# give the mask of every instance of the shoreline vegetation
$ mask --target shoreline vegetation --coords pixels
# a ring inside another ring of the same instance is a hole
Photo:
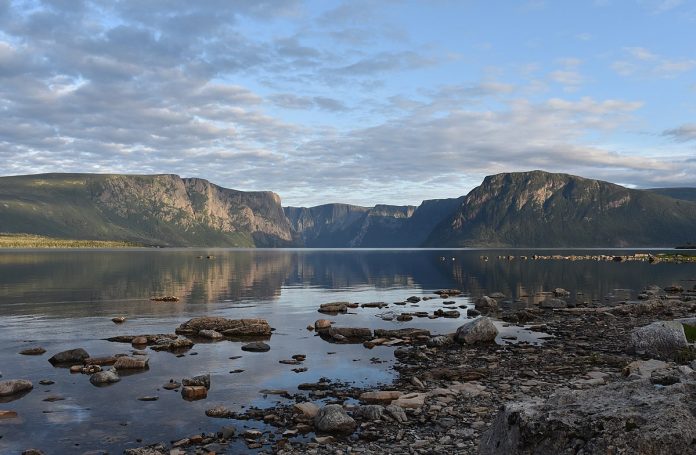
[[[137,243],[122,241],[88,240],[63,239],[30,234],[0,233],[0,248],[15,248],[19,249],[24,248],[100,248],[124,248],[143,247],[143,245]]]

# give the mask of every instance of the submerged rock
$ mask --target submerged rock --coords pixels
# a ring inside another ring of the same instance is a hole
[[[114,364],[114,368],[117,370],[136,369],[144,369],[148,368],[149,358],[139,358],[124,356],[118,358]]]
[[[261,342],[253,342],[242,346],[241,348],[243,351],[254,352],[266,352],[270,350],[271,349],[269,345],[265,343]]]
[[[207,388],[205,389],[210,389],[211,385],[210,374],[203,375],[198,375],[194,377],[190,378],[186,378],[181,381],[184,386],[201,386]]]
[[[31,347],[33,348],[28,348],[23,350],[19,352],[19,354],[24,355],[41,355],[45,353],[47,351],[42,347]]]
[[[91,356],[85,350],[81,348],[77,348],[60,352],[54,355],[47,360],[53,365],[60,365],[71,364],[69,365],[79,364],[83,363],[85,359],[89,358]]]
[[[118,382],[120,379],[119,375],[113,370],[104,371],[98,372],[90,376],[90,381],[93,385],[98,386],[106,385]]]
[[[489,317],[482,317],[466,323],[458,328],[456,332],[455,338],[459,343],[472,344],[483,342],[490,342],[494,341],[498,333],[497,329]]]
[[[368,328],[331,327],[327,330],[323,331],[320,335],[325,340],[338,343],[358,343],[372,339],[372,331]]]
[[[165,339],[161,340],[157,344],[150,346],[150,349],[157,351],[165,351],[174,352],[187,350],[194,346],[194,343],[190,340],[186,338],[178,338],[173,340],[169,339]]]
[[[343,408],[342,406],[335,404],[330,404],[321,409],[314,418],[315,427],[319,432],[330,433],[351,434],[355,429],[357,424],[354,419],[349,416]]]
[[[672,359],[677,352],[687,347],[688,343],[681,323],[674,321],[659,321],[642,327],[636,328],[631,332],[630,345],[631,350],[640,353],[645,353],[660,359]]]
[[[263,337],[270,336],[272,332],[271,328],[267,321],[263,319],[230,319],[219,317],[196,317],[182,324],[174,331],[178,334],[187,335],[199,335],[201,331],[210,330],[218,332],[230,337]]]

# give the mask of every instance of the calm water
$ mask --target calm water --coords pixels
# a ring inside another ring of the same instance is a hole
[[[245,425],[239,422],[206,418],[204,411],[218,403],[239,411],[246,406],[269,406],[283,398],[259,395],[262,388],[280,388],[296,394],[298,383],[316,381],[322,377],[371,386],[392,380],[393,348],[328,344],[304,328],[323,316],[316,311],[320,303],[332,301],[399,302],[411,295],[428,295],[438,288],[462,288],[467,296],[454,299],[458,305],[469,305],[476,296],[497,291],[522,301],[516,305],[533,304],[535,293],[559,287],[582,293],[581,300],[627,299],[648,284],[694,286],[696,265],[540,261],[502,261],[494,258],[501,254],[532,254],[537,251],[425,250],[186,250],[40,251],[0,251],[0,371],[3,379],[25,378],[34,382],[34,391],[16,400],[0,404],[0,409],[18,411],[19,419],[0,420],[0,453],[15,453],[32,446],[53,453],[80,453],[98,449],[119,453],[125,448],[161,441],[170,441],[204,431],[218,431],[223,425]],[[118,383],[104,388],[92,387],[86,375],[71,375],[66,368],[54,368],[46,361],[54,352],[83,346],[93,357],[131,352],[130,345],[103,341],[110,336],[173,332],[178,325],[194,316],[213,315],[232,318],[265,317],[276,330],[270,341],[270,353],[247,353],[240,350],[242,343],[226,341],[197,345],[183,357],[149,351],[150,370],[125,377]],[[440,299],[421,303],[419,307],[391,305],[389,309],[358,309],[352,314],[329,317],[339,326],[382,328],[419,327],[438,333],[452,332],[464,319],[418,319],[405,323],[384,321],[375,315],[387,311],[434,310],[443,306]],[[207,399],[188,403],[176,392],[161,389],[163,383],[209,372],[213,383]],[[296,374],[278,361],[299,353],[307,355],[307,372]],[[23,348],[42,345],[48,352],[42,356],[30,357],[17,354]],[[179,295],[177,303],[153,303],[148,300],[152,295]],[[110,319],[115,316],[128,316],[126,324],[114,325]],[[146,395],[160,396],[156,402],[141,402],[136,399]],[[42,401],[53,394],[66,398],[60,402]],[[56,381],[51,387],[37,384],[41,378]],[[510,327],[504,333],[527,333]],[[215,255],[214,260],[200,259],[200,255]],[[486,263],[478,258],[485,254],[492,259]],[[234,369],[246,370],[238,374],[229,374]],[[246,425],[263,429],[252,421]]]

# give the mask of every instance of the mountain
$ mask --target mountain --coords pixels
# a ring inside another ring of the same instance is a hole
[[[0,232],[36,234],[66,239],[123,240],[147,245],[168,246],[284,246],[292,244],[293,235],[291,226],[283,212],[279,196],[270,192],[244,192],[222,188],[202,179],[184,179],[174,175],[43,174],[0,178]]]
[[[649,191],[630,189],[611,183],[564,174],[554,174],[541,171],[506,173],[486,177],[481,185],[470,192],[455,212],[436,227],[424,244],[430,246],[561,247],[673,246],[691,241],[696,237],[696,203],[676,199]]]
[[[648,189],[648,191],[665,196],[671,197],[677,199],[689,201],[696,202],[696,188],[684,187],[678,187],[676,188],[658,188]]]
[[[299,207],[285,207],[285,213],[297,235],[297,242],[308,247],[355,247],[372,248],[417,247],[421,245],[433,228],[454,210],[459,204],[457,199],[426,200],[419,207],[407,206],[377,205],[370,208],[345,204],[327,204],[309,208]]]

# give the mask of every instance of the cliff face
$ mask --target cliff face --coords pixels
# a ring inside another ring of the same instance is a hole
[[[125,240],[154,245],[173,246],[286,246],[292,243],[291,226],[283,214],[279,196],[270,192],[243,192],[222,188],[201,179],[182,179],[175,175],[153,175],[143,176],[76,174],[48,174],[32,176],[7,177],[0,179],[0,232],[25,232],[67,238]]]
[[[553,174],[540,171],[500,174],[488,177],[465,197],[456,212],[435,228],[426,241],[430,246],[548,246],[552,247],[633,246],[674,246],[693,237],[696,224],[696,204],[667,197],[644,190],[634,190],[610,183],[563,174]]]

